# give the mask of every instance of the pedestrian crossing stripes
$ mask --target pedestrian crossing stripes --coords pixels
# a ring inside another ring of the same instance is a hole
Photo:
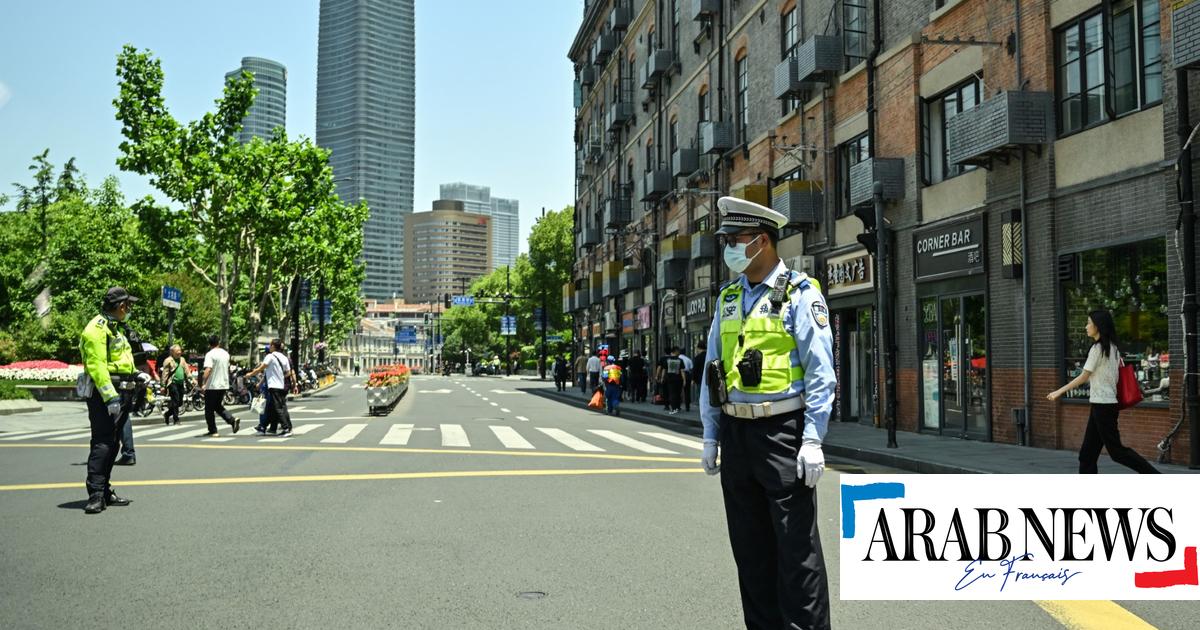
[[[309,443],[358,446],[371,445],[401,447],[462,449],[532,451],[571,451],[585,453],[608,453],[633,452],[656,455],[678,455],[680,450],[700,450],[704,447],[699,440],[660,431],[623,432],[607,429],[563,428],[522,425],[438,423],[422,426],[412,423],[380,423],[358,422],[343,424],[330,424],[323,422],[301,422],[294,425],[292,436],[284,437],[258,434],[249,427],[237,434],[230,433],[227,426],[219,437],[207,438],[207,429],[202,425],[139,426],[134,428],[135,440],[150,444],[255,442],[270,444],[303,439],[311,434]],[[89,440],[91,435],[76,428],[0,434],[0,440],[57,443]],[[529,418],[517,417],[520,421],[529,422]]]

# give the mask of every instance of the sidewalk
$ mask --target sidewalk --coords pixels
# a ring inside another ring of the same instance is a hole
[[[967,440],[901,431],[896,432],[899,448],[887,449],[887,430],[849,422],[832,422],[829,427],[823,447],[828,455],[866,461],[922,474],[987,473],[1059,474],[1075,474],[1078,467],[1076,453],[1072,451],[1025,447],[989,442]],[[643,403],[621,402],[621,417],[680,423],[700,429],[699,404],[692,404],[692,410],[669,415],[659,406]],[[576,388],[563,392],[543,388],[526,390],[533,394],[585,408],[588,399]],[[1099,470],[1104,474],[1133,473],[1128,469],[1113,462],[1106,454],[1101,454]],[[1183,465],[1161,464],[1151,461],[1154,466],[1165,473],[1200,473]]]
[[[35,431],[77,428],[85,429],[89,426],[86,403],[81,401],[41,402],[41,411],[8,415],[0,415],[0,433],[23,431]],[[131,415],[131,420],[134,426],[159,425],[163,423],[163,417],[160,413],[142,417]],[[236,405],[226,407],[233,415],[253,424],[257,422],[257,416],[247,421],[252,416],[247,405]],[[337,381],[322,389],[308,391],[298,396],[289,393],[289,401],[293,401],[323,392],[336,386],[341,381]],[[204,413],[200,411],[181,413],[181,420],[199,420],[202,425]]]

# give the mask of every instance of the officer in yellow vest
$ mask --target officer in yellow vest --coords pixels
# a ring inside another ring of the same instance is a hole
[[[833,403],[836,383],[828,311],[817,281],[787,268],[776,252],[780,230],[788,221],[781,213],[742,199],[723,197],[718,202],[722,222],[717,232],[726,265],[740,277],[721,288],[708,338],[708,354],[700,396],[704,443],[702,466],[709,475],[720,473],[730,540],[738,572],[745,624],[749,628],[781,628],[826,629],[831,626],[826,568],[818,535],[816,485],[824,469],[822,445]]]
[[[91,428],[91,446],[87,466],[86,487],[90,497],[84,509],[87,514],[99,513],[109,506],[126,506],[130,500],[117,496],[110,486],[111,473],[117,456],[118,443],[137,393],[150,380],[149,376],[136,370],[132,348],[122,326],[137,299],[120,286],[108,289],[102,303],[102,313],[91,320],[83,329],[80,340],[80,351],[84,369],[91,381],[91,393],[87,400],[88,415]]]

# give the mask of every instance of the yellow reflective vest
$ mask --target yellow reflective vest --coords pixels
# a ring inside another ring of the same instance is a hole
[[[743,290],[741,282],[734,282],[722,290],[718,299],[720,322],[721,354],[727,389],[753,394],[774,394],[787,392],[793,382],[804,380],[804,367],[791,365],[791,353],[797,349],[796,341],[784,325],[782,310],[778,313],[773,312],[769,298],[771,291],[767,290],[747,314],[743,304]],[[762,354],[762,377],[759,385],[751,387],[744,384],[736,367],[746,352],[757,348]],[[800,289],[800,285],[788,283],[787,300],[791,300],[794,292]],[[807,283],[820,292],[820,284],[814,278],[807,278]]]
[[[112,382],[110,374],[131,375],[135,370],[132,348],[128,340],[121,330],[118,322],[103,315],[98,315],[85,326],[80,336],[80,353],[84,368],[92,380],[97,391],[105,403],[117,397],[118,393]]]

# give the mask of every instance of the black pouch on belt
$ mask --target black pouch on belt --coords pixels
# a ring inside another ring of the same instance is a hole
[[[757,349],[752,348],[744,353],[743,358],[737,363],[736,367],[739,373],[742,384],[751,387],[756,387],[761,383],[762,371],[762,353]]]
[[[707,363],[706,370],[707,370],[706,381],[708,385],[709,403],[714,407],[719,407],[728,402],[726,379],[722,359],[715,359]]]

